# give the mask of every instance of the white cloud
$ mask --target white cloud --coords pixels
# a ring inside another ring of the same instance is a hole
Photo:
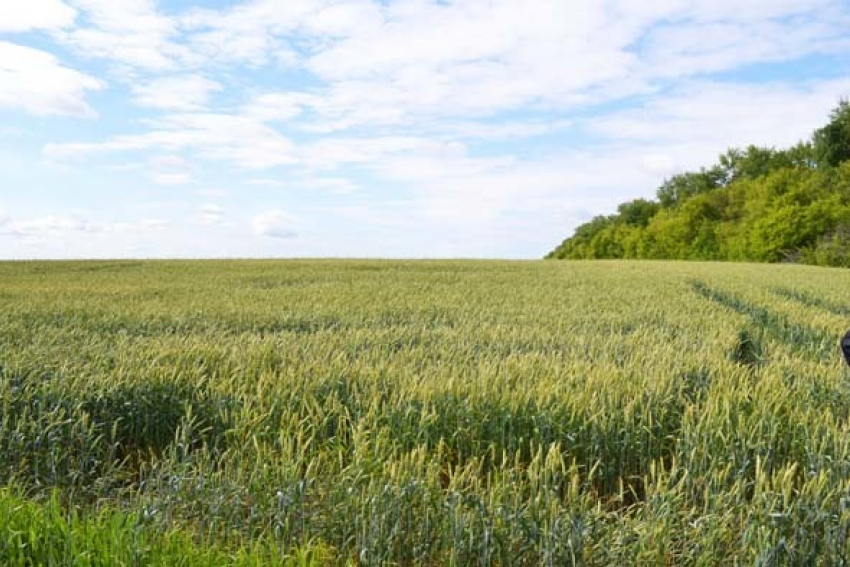
[[[150,150],[171,152],[186,149],[194,150],[202,159],[230,162],[240,167],[260,169],[293,163],[294,145],[277,131],[258,120],[245,116],[208,113],[182,113],[166,115],[149,123],[153,129],[143,134],[118,136],[105,142],[89,143],[49,144],[45,146],[45,154],[52,159],[72,158],[92,154],[128,151]]]
[[[352,193],[356,191],[360,188],[359,184],[349,179],[340,177],[314,177],[308,178],[296,179],[292,184],[293,186],[310,190],[314,190],[325,191],[337,195],[343,195]]]
[[[239,113],[263,121],[300,119],[299,127],[318,134],[360,127],[407,125],[430,117],[485,116],[530,105],[541,109],[566,108],[651,91],[655,83],[750,64],[828,52],[847,46],[847,12],[837,0],[816,0],[812,3],[754,0],[748,2],[667,0],[651,3],[546,0],[442,3],[422,1],[383,4],[366,0],[341,3],[321,0],[282,3],[271,0],[246,1],[224,9],[193,9],[170,16],[162,15],[151,0],[77,0],[91,23],[61,37],[87,54],[139,68],[157,70],[183,68],[225,69],[235,65],[262,66],[303,66],[323,81],[310,92],[263,93],[252,98]],[[205,105],[216,84],[198,77],[193,84],[160,78],[149,87],[136,87],[141,104],[174,110],[194,110]]]
[[[654,82],[732,68],[745,64],[801,57],[815,53],[833,52],[848,45],[846,10],[830,22],[810,18],[840,4],[823,0],[816,5],[759,2],[743,9],[738,2],[695,3],[671,1],[648,4],[586,1],[565,3],[560,0],[502,1],[483,3],[450,3],[423,2],[391,3],[332,42],[315,50],[307,66],[328,85],[313,107],[319,119],[313,128],[321,132],[372,124],[401,124],[431,116],[482,116],[530,105],[543,108],[568,107],[647,91]],[[658,24],[675,22],[675,28]]]
[[[210,71],[240,65],[259,67],[266,65],[305,67],[324,82],[310,92],[269,93],[253,99],[246,112],[263,120],[288,120],[308,108],[316,115],[304,127],[319,133],[367,125],[399,125],[433,116],[484,116],[529,105],[545,108],[574,106],[648,91],[656,81],[847,48],[848,13],[839,0],[814,0],[810,2],[751,0],[743,4],[730,0],[663,0],[652,3],[544,0],[442,3],[434,1],[399,2],[308,0],[297,2],[250,0],[222,9],[192,9],[165,15],[152,0],[75,0],[75,5],[86,15],[85,24],[56,36],[86,55],[110,60],[121,66],[154,71],[204,68]],[[188,79],[158,78],[153,85],[135,89],[143,105],[184,111],[203,106],[215,85],[197,76],[191,84]]]
[[[0,139],[5,138],[19,138],[27,136],[28,132],[23,129],[19,127],[0,127]]]
[[[226,212],[221,206],[214,204],[206,204],[199,209],[196,218],[196,222],[201,225],[206,226],[226,226],[227,224],[224,220]]]
[[[120,66],[158,71],[176,68],[178,64],[193,60],[192,53],[175,40],[178,30],[174,20],[160,13],[152,0],[73,0],[74,5],[85,14],[86,23],[69,30],[57,32],[55,36],[62,42],[72,47],[85,56],[108,59]]]
[[[587,120],[586,127],[591,131],[622,146],[643,149],[646,163],[651,170],[667,174],[713,163],[719,154],[731,147],[744,147],[751,144],[779,148],[788,147],[808,138],[815,129],[826,122],[829,112],[841,98],[850,95],[850,78],[788,85],[779,83],[756,85],[702,82],[684,85],[665,96],[653,97],[640,106]]]
[[[791,78],[771,84],[747,84],[749,66],[801,76],[806,58],[850,51],[850,9],[844,0],[660,0],[642,3],[629,0],[402,0],[241,0],[220,9],[183,8],[151,0],[32,0],[0,24],[0,29],[47,29],[45,38],[89,61],[130,92],[129,108],[106,106],[104,110],[121,117],[69,144],[64,136],[43,149],[70,171],[75,157],[133,164],[135,175],[165,186],[202,182],[216,189],[190,193],[217,203],[226,195],[246,198],[192,210],[186,246],[205,246],[209,239],[246,233],[215,228],[249,218],[255,236],[288,237],[304,231],[299,250],[339,220],[355,227],[341,249],[355,249],[362,225],[375,230],[366,238],[382,250],[416,249],[423,254],[512,247],[516,241],[539,255],[587,216],[609,211],[624,199],[651,195],[666,174],[711,163],[726,147],[751,143],[784,146],[808,135],[850,85],[842,80],[807,82]],[[37,114],[92,114],[85,95],[105,85],[98,79],[68,68],[65,57],[0,41],[0,106]],[[284,210],[298,199],[297,218],[310,223],[303,211],[324,208],[336,217],[314,219],[323,230],[307,230],[284,212],[273,210],[252,217],[247,203],[253,194],[269,196],[273,186]],[[18,232],[73,231],[70,216],[43,216],[26,222],[7,220]],[[247,238],[249,250],[276,250],[274,240]],[[38,6],[65,6],[64,14],[38,15]],[[742,70],[722,82],[715,73]]]
[[[628,199],[653,196],[666,175],[714,163],[720,153],[731,147],[752,144],[786,147],[810,135],[813,129],[825,122],[828,112],[842,95],[850,94],[850,79],[789,86],[776,85],[748,86],[701,82],[686,86],[665,97],[651,97],[645,105],[577,123],[600,138],[582,150],[561,149],[547,156],[529,159],[472,157],[458,145],[451,151],[418,150],[383,156],[372,164],[381,177],[397,181],[415,191],[415,203],[404,206],[418,215],[479,229],[495,226],[518,215],[529,214],[542,225],[555,215],[568,214],[570,224],[556,227],[563,232],[597,214],[612,212],[617,204]],[[544,230],[528,225],[528,231]]]
[[[202,66],[211,71],[239,64],[266,65],[297,43],[303,67],[321,81],[309,91],[275,91],[253,94],[234,112],[208,112],[201,116],[174,114],[160,118],[149,133],[116,137],[104,143],[50,146],[52,152],[154,149],[161,152],[191,147],[205,158],[229,161],[243,167],[266,168],[295,162],[292,143],[268,123],[278,121],[318,135],[358,128],[372,133],[360,136],[361,148],[336,140],[320,139],[297,153],[308,166],[369,161],[377,144],[418,129],[426,137],[495,140],[537,136],[570,126],[570,119],[486,123],[470,120],[519,109],[566,113],[584,104],[602,102],[637,93],[652,93],[656,83],[756,62],[826,52],[848,43],[843,24],[849,16],[835,0],[817,0],[815,4],[755,0],[743,7],[729,0],[719,2],[672,0],[650,3],[545,0],[443,3],[423,1],[382,4],[365,0],[342,3],[320,0],[286,3],[256,0],[220,10],[199,8],[165,17],[151,0],[79,0],[78,6],[88,14],[92,23],[76,32],[108,31],[133,45],[139,33],[155,53],[136,61],[122,54],[121,44],[90,53],[147,69]],[[177,111],[203,110],[221,84],[198,74],[162,76],[133,87],[139,104]],[[813,21],[816,12],[834,15],[830,21]],[[127,31],[128,20],[141,21],[133,33]],[[274,77],[279,68],[270,68],[268,77]]]
[[[646,43],[642,57],[646,73],[654,77],[680,77],[730,69],[753,63],[780,61],[797,58],[805,54],[829,53],[839,47],[850,45],[848,38],[836,35],[829,25],[789,23],[774,20],[747,23],[737,22],[720,22],[707,24],[695,23],[662,26],[651,34]]]
[[[200,189],[194,192],[198,195],[208,198],[221,198],[226,196],[227,192],[225,190],[212,188],[205,189]]]
[[[244,105],[242,110],[243,114],[265,121],[287,121],[301,114],[305,107],[321,105],[321,98],[313,94],[298,92],[281,92],[279,93],[268,93],[254,97],[248,104]]]
[[[221,90],[222,86],[218,83],[205,78],[199,75],[188,75],[184,76],[174,76],[158,78],[142,84],[136,84],[133,88],[136,103],[142,106],[175,111],[195,111],[205,109],[210,101],[212,93]]]
[[[336,195],[345,195],[353,193],[361,188],[360,184],[348,178],[342,177],[331,177],[303,175],[294,177],[290,176],[282,178],[256,178],[245,182],[246,185],[262,187],[268,187],[281,188],[289,190],[301,190],[325,192]]]
[[[370,164],[378,162],[390,155],[416,150],[421,151],[438,149],[444,146],[443,142],[429,140],[425,138],[408,136],[385,136],[381,137],[353,137],[325,138],[305,145],[299,149],[298,153],[300,162],[312,168],[327,169],[336,168],[343,164]]]
[[[366,31],[376,31],[382,21],[382,15],[380,6],[372,2],[361,0],[355,0],[347,2],[331,4],[317,9],[304,19],[301,27],[305,32],[322,36],[337,37],[348,37],[353,30]]]
[[[101,81],[93,77],[63,66],[54,56],[46,52],[0,40],[0,106],[15,109],[21,109],[32,114],[41,115],[59,114],[85,116],[95,114],[85,100],[86,92],[102,89],[104,85]]]
[[[352,156],[341,150],[353,146],[364,153],[354,155],[360,165],[368,167],[386,186],[404,187],[410,196],[389,207],[387,203],[371,203],[366,209],[346,207],[374,223],[376,216],[398,219],[411,231],[427,233],[437,226],[448,234],[468,234],[471,240],[510,222],[518,232],[533,234],[541,255],[569,232],[571,228],[597,214],[612,212],[618,203],[636,197],[652,197],[665,176],[681,170],[714,163],[718,154],[732,145],[758,144],[788,146],[809,135],[823,121],[842,93],[850,92],[850,81],[839,80],[790,86],[775,85],[748,86],[701,82],[685,86],[665,97],[650,97],[644,106],[576,122],[576,128],[588,130],[598,138],[582,150],[562,148],[541,157],[520,159],[511,155],[475,157],[461,144],[439,144],[419,139],[402,144],[382,144],[370,151],[354,140],[326,140],[321,147],[337,150],[317,153],[336,160],[352,160]]]
[[[24,32],[39,29],[55,29],[69,26],[75,21],[76,11],[61,0],[5,0],[2,4],[2,17],[0,17],[0,32]]]
[[[749,0],[742,2],[735,0],[671,0],[673,1],[641,4],[623,2],[623,8],[627,10],[648,12],[657,18],[664,13],[673,15],[673,20],[690,19],[699,22],[710,22],[722,20],[750,23],[767,19],[786,18],[808,13],[825,13],[832,7],[840,6],[842,2],[833,0],[810,0],[804,3],[794,0]]]
[[[474,139],[488,141],[501,141],[536,137],[566,130],[575,125],[573,120],[553,120],[545,121],[537,119],[523,121],[471,122],[454,120],[438,124],[432,129],[436,134],[461,139]]]
[[[278,210],[270,210],[255,216],[252,221],[253,230],[255,235],[272,238],[285,239],[290,239],[299,236],[293,227],[295,221],[291,216]]]
[[[273,178],[254,178],[256,179],[251,179],[245,182],[245,184],[250,186],[267,187],[282,187],[286,185],[282,180]]]
[[[116,223],[108,223],[92,221],[86,216],[78,212],[68,214],[53,214],[39,217],[23,219],[9,217],[8,214],[0,224],[0,234],[26,239],[41,239],[46,237],[79,234],[93,234],[111,231],[115,231],[120,225]]]
[[[159,185],[184,185],[192,182],[193,178],[191,165],[178,155],[159,155],[152,158],[148,161],[148,174],[153,182]]]
[[[324,0],[303,0],[296,2],[282,2],[275,0],[253,0],[220,10],[193,10],[180,17],[180,25],[189,32],[188,42],[193,52],[200,54],[215,65],[243,64],[252,67],[258,67],[272,62],[292,64],[299,58],[286,38],[308,17],[328,2]]]
[[[106,258],[152,256],[174,256],[178,254],[168,247],[179,233],[172,230],[172,222],[158,218],[148,218],[136,220],[97,219],[83,210],[67,213],[44,213],[25,216],[6,217],[5,222],[0,222],[0,241],[6,258]]]
[[[171,223],[165,220],[159,219],[143,219],[140,224],[144,227],[153,230],[158,231],[165,230],[171,227]]]

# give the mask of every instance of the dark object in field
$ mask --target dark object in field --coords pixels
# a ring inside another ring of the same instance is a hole
[[[850,366],[850,332],[849,330],[842,339],[841,342],[841,348],[846,362]]]

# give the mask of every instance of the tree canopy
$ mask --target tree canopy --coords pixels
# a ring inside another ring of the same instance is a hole
[[[639,199],[621,204],[615,214],[597,217],[577,228],[574,233],[550,253],[546,258],[644,258],[781,262],[788,261],[827,265],[850,266],[850,104],[843,100],[831,114],[829,123],[815,131],[810,140],[784,150],[751,146],[744,149],[730,149],[711,167],[672,176],[660,185],[655,200]]]

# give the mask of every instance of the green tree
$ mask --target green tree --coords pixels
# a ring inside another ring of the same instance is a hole
[[[650,258],[776,261],[800,261],[833,265],[850,265],[850,109],[850,103],[842,101],[832,113],[830,123],[815,132],[810,143],[801,142],[787,150],[749,146],[742,150],[733,148],[720,156],[718,164],[707,169],[679,174],[666,180],[657,193],[658,200],[637,199],[621,204],[614,215],[599,216],[577,228],[573,236],[564,240],[548,257],[557,258]]]
[[[751,145],[744,150],[731,149],[719,157],[719,166],[724,172],[724,185],[743,179],[751,179],[761,177],[779,169],[793,166],[792,158],[786,152],[777,150],[773,148],[764,148]]]
[[[665,208],[673,207],[696,195],[707,192],[722,186],[725,182],[726,172],[720,167],[716,166],[708,170],[702,169],[698,172],[689,172],[676,175],[666,180],[658,190],[657,195],[660,205]]]
[[[629,226],[646,226],[660,209],[659,203],[643,199],[638,199],[618,205],[618,210],[619,220]]]
[[[850,103],[846,100],[842,100],[836,109],[832,111],[829,123],[815,132],[813,137],[814,153],[819,166],[830,166],[834,167],[845,161],[850,160]]]

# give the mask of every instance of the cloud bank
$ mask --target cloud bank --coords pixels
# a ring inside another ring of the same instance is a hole
[[[36,0],[11,7],[0,21],[0,110],[34,141],[20,166],[40,161],[70,173],[64,179],[110,217],[122,216],[104,204],[103,194],[122,192],[143,207],[166,210],[174,243],[197,255],[282,253],[268,241],[291,240],[284,254],[538,257],[587,217],[610,209],[624,199],[651,195],[666,175],[708,163],[729,146],[753,143],[774,146],[793,144],[823,122],[840,97],[849,95],[850,6],[840,0],[657,1],[467,0],[444,1],[312,0],[245,0],[216,7],[148,0]],[[55,189],[47,189],[56,207],[36,206],[8,190],[0,205],[31,209],[33,217],[68,213],[73,199]],[[21,183],[52,187],[45,176],[22,170],[15,176]],[[214,191],[220,215],[203,199]],[[172,245],[153,254],[174,252]]]

